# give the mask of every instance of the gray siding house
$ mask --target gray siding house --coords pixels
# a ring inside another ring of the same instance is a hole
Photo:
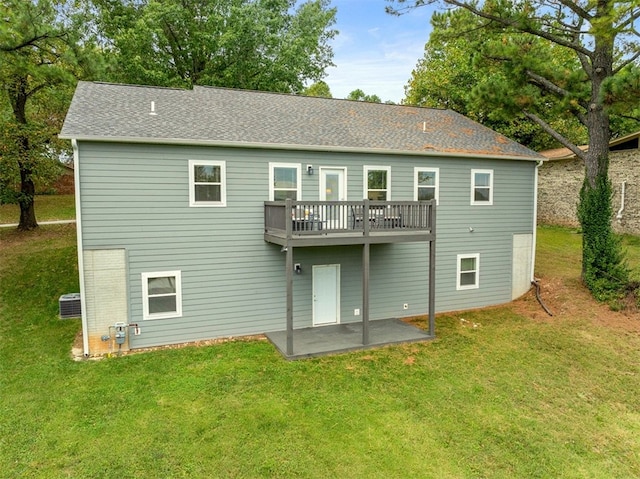
[[[368,321],[430,314],[428,336],[433,336],[433,313],[506,303],[528,291],[533,272],[535,241],[537,167],[541,158],[534,152],[452,111],[196,86],[191,90],[82,82],[78,86],[60,136],[72,140],[75,158],[78,244],[85,356],[120,348],[138,348],[241,335],[286,331],[286,354],[295,354],[294,331],[331,325],[362,324],[363,342],[367,342]]]

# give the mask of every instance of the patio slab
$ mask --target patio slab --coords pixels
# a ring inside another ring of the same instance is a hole
[[[362,322],[349,323],[297,329],[293,331],[293,355],[286,355],[286,330],[266,333],[267,337],[284,357],[291,360],[374,348],[386,345],[430,340],[435,338],[426,332],[400,320],[394,319],[375,320],[369,322],[369,344],[362,345]]]

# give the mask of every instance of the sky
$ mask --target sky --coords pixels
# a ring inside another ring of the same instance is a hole
[[[333,63],[337,66],[328,68],[326,81],[334,98],[345,98],[352,90],[359,89],[370,95],[378,95],[382,101],[392,101],[398,103],[405,97],[404,89],[419,59],[423,57],[424,47],[429,35],[432,7],[421,7],[399,17],[385,13],[385,6],[390,4],[384,0],[332,0],[331,5],[337,8],[337,21],[334,28],[340,32],[331,43],[334,53]]]

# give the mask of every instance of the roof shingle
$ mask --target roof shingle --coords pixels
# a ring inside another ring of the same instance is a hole
[[[196,87],[192,90],[86,82],[79,82],[61,133],[61,138],[106,141],[136,141],[158,143],[187,143],[237,145],[314,149],[352,149],[361,151],[414,152],[540,159],[537,153],[453,111],[415,107],[371,103],[211,87]]]

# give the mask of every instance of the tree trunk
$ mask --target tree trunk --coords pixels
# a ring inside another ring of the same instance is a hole
[[[21,186],[21,190],[19,199],[20,213],[20,217],[18,229],[22,231],[27,231],[32,230],[38,227],[36,219],[34,202],[35,196],[35,186],[31,176],[31,171],[20,164]]]
[[[21,184],[21,188],[18,202],[20,207],[20,217],[18,229],[24,231],[32,230],[38,227],[36,219],[34,202],[35,196],[35,186],[32,177],[32,170],[30,166],[30,145],[26,130],[28,124],[26,114],[26,105],[28,97],[28,79],[25,77],[19,77],[10,85],[9,94],[15,119],[20,126],[23,127],[23,131],[19,132],[16,140],[18,148],[18,152],[19,158],[18,163],[20,172]]]
[[[587,125],[589,136],[589,148],[585,155],[585,178],[581,192],[578,213],[583,235],[582,270],[582,279],[597,299],[610,300],[611,295],[624,286],[629,277],[623,264],[623,254],[620,242],[614,233],[611,225],[612,217],[612,188],[608,177],[610,132],[609,117],[601,97],[601,89],[605,80],[613,75],[613,43],[606,33],[602,36],[594,35],[594,50],[591,59],[591,71],[587,72],[591,78],[592,91],[587,113]],[[600,0],[598,15],[605,15],[609,6],[609,1]]]

